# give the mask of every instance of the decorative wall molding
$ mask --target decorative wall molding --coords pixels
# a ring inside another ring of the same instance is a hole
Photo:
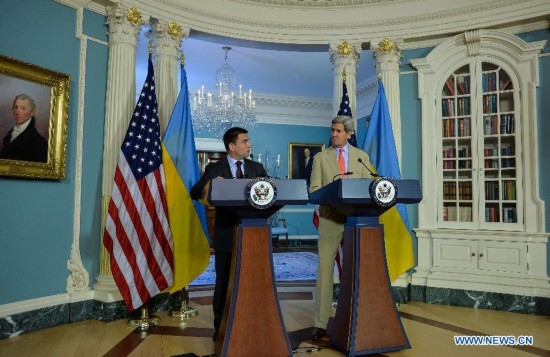
[[[432,14],[430,18],[418,16],[389,21],[365,22],[362,26],[373,27],[400,25],[400,29],[396,31],[384,28],[377,29],[377,36],[372,36],[366,33],[356,37],[360,40],[366,42],[373,42],[377,39],[386,36],[403,39],[403,43],[398,44],[401,50],[405,50],[434,47],[446,39],[450,34],[464,31],[470,28],[478,28],[495,29],[512,34],[517,34],[546,29],[550,28],[550,20],[543,16],[550,12],[544,1],[514,0],[495,2],[491,5],[484,4],[459,10],[450,10],[446,13]],[[394,12],[397,6],[417,3],[421,0],[304,0],[232,0],[237,5],[247,5],[251,7],[260,5],[269,6],[285,6],[286,2],[290,8],[302,7],[307,9],[331,11],[335,7],[354,8],[358,11],[357,7],[387,7],[391,6]],[[106,15],[106,6],[111,2],[107,0],[54,0],[60,3],[73,8],[83,7],[99,14]],[[178,21],[184,21],[187,8],[177,11],[171,11],[169,6],[181,6],[173,1],[157,1],[166,3],[164,7],[151,7],[156,17],[161,18],[179,18]],[[407,23],[421,22],[435,19],[444,19],[435,27],[426,22],[426,29],[430,28],[429,33],[409,33]],[[483,11],[491,11],[496,9],[501,9],[498,14],[500,18],[495,18],[490,14],[472,19],[468,23],[468,15],[472,16]],[[245,38],[236,34],[231,25],[228,29],[229,33],[221,33],[226,26],[221,24],[221,29],[209,32],[236,38]],[[467,22],[462,26],[456,29],[454,24],[460,22],[456,17],[464,16],[461,22]],[[262,35],[260,30],[258,38],[251,38],[250,29],[246,31],[250,34],[246,38],[251,40],[261,40]],[[338,28],[345,29],[349,24],[344,21]],[[307,43],[303,41],[291,41],[285,37],[288,43]],[[196,15],[208,17],[208,12],[200,12]],[[521,13],[510,7],[521,8]],[[192,21],[185,21],[186,25],[191,25]],[[244,23],[255,27],[255,23]],[[453,23],[453,28],[445,25]],[[319,41],[313,41],[308,43],[319,43]],[[330,40],[327,36],[325,44]],[[163,13],[164,8],[167,12]]]
[[[418,0],[232,0],[235,2],[239,2],[255,4],[289,7],[315,7],[313,8],[322,7],[334,7],[355,6],[368,5],[389,4],[402,3],[414,1],[420,1]]]
[[[473,28],[493,28],[511,23],[534,18],[541,18],[550,13],[550,2],[543,0],[505,0],[499,1],[481,0],[474,5],[466,5],[448,0],[424,0],[421,7],[417,1],[394,1],[357,4],[357,1],[351,1],[345,6],[341,5],[337,14],[333,11],[335,6],[305,6],[310,16],[305,17],[295,11],[297,6],[276,6],[272,4],[251,3],[250,1],[233,1],[230,6],[228,0],[213,0],[206,2],[200,2],[189,0],[158,0],[154,2],[143,0],[120,0],[158,18],[168,18],[190,26],[193,30],[234,38],[277,43],[312,44],[324,44],[346,38],[351,41],[369,42],[384,37],[410,39],[430,38],[457,33]],[[440,11],[432,9],[448,9]],[[104,0],[93,0],[99,2]]]
[[[264,124],[296,125],[328,127],[333,115],[332,113],[333,109],[331,100],[320,98],[305,97],[261,94],[255,94],[256,106],[256,112],[259,123]]]

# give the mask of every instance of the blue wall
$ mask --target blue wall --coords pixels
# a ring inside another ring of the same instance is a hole
[[[38,1],[29,6],[23,2],[12,0],[2,3],[0,54],[71,75],[67,141],[66,179],[59,181],[16,179],[0,176],[0,196],[2,200],[0,207],[0,259],[2,266],[0,273],[0,304],[65,293],[67,277],[70,273],[67,268],[73,237],[75,206],[75,180],[80,40],[75,36],[76,10],[52,1]],[[84,122],[84,152],[82,192],[81,248],[85,267],[92,278],[97,275],[99,250],[98,219],[100,212],[96,203],[100,198],[100,184],[104,110],[107,61],[107,46],[88,43],[87,59],[88,73],[86,87],[86,106]],[[105,40],[105,18],[85,11],[85,30],[97,34],[103,34],[101,40]]]

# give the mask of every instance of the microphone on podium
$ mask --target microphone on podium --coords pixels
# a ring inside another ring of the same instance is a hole
[[[359,162],[368,170],[372,177],[379,177],[379,175],[375,173],[372,172],[362,160],[361,158],[357,158],[358,163]]]
[[[333,180],[334,182],[336,178],[340,176],[346,176],[353,175],[353,172],[347,172],[343,173],[340,173],[334,176]]]

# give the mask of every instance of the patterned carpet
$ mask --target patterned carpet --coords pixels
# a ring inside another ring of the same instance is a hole
[[[318,258],[317,254],[310,252],[289,252],[287,253],[277,253],[273,254],[275,275],[276,281],[316,280]],[[190,285],[213,285],[215,280],[214,257],[213,254],[210,258],[210,262],[205,272],[192,282]]]

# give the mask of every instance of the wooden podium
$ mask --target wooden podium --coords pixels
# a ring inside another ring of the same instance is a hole
[[[245,190],[250,180],[213,179],[210,184],[209,201],[212,205],[229,207],[240,216],[240,224],[234,228],[233,250],[231,272],[224,313],[215,347],[217,356],[271,356],[275,357],[292,356],[292,351],[285,328],[278,300],[274,274],[271,240],[271,226],[268,222],[268,218],[285,205],[299,205],[308,203],[308,195],[305,180],[271,180],[277,189],[277,198],[273,205],[265,209],[254,208],[245,197]]]
[[[369,188],[373,181],[368,179],[343,179],[334,182],[310,194],[310,203],[330,205],[348,217],[344,228],[343,267],[337,310],[334,318],[329,321],[327,333],[333,346],[351,356],[367,355],[410,348],[410,344],[402,325],[392,293],[386,261],[383,226],[379,224],[379,216],[388,209],[380,206],[370,197]],[[418,203],[422,197],[419,182],[415,180],[392,180],[397,188],[397,203],[407,204]]]

